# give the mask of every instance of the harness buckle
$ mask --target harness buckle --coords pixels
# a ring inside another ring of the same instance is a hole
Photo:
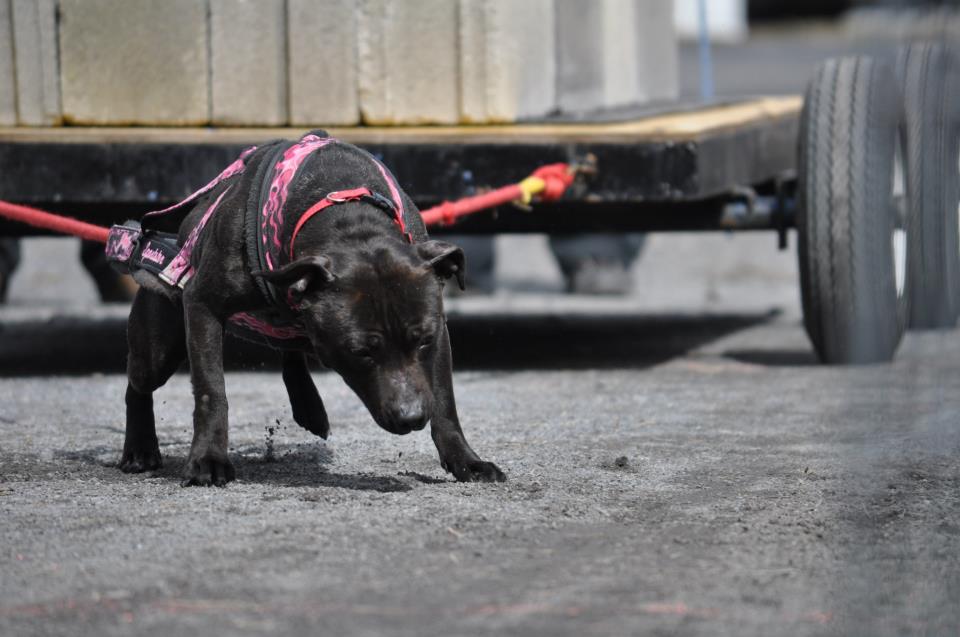
[[[336,191],[328,193],[325,198],[330,202],[335,204],[358,200],[365,196],[369,195],[369,189],[363,187],[347,190]]]

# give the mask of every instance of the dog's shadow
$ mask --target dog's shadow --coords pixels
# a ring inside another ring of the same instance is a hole
[[[357,491],[374,491],[382,493],[392,493],[409,491],[413,488],[409,483],[394,477],[369,473],[347,474],[331,472],[329,468],[334,462],[333,454],[327,447],[320,445],[280,445],[265,449],[261,446],[251,445],[237,448],[232,451],[231,456],[238,482],[287,487],[326,487],[346,489]],[[186,461],[186,456],[171,455],[164,457],[164,466],[157,474],[179,481]]]
[[[334,462],[332,453],[324,446],[309,446],[305,449],[296,445],[278,445],[271,454],[265,454],[263,448],[252,445],[232,450],[230,457],[235,469],[238,482],[285,487],[323,487],[384,493],[399,493],[413,490],[415,481],[426,485],[453,482],[409,471],[399,472],[397,477],[367,473],[348,474],[331,472],[327,468]],[[161,468],[142,474],[124,476],[117,466],[119,452],[115,449],[99,446],[91,448],[57,453],[56,459],[89,466],[93,465],[116,472],[117,476],[135,480],[138,475],[169,480],[176,483],[180,483],[187,458],[185,453],[162,449],[163,461]]]

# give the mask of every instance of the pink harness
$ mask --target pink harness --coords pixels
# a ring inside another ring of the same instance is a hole
[[[284,151],[273,167],[264,203],[256,212],[256,252],[262,269],[276,270],[285,261],[293,261],[296,237],[309,220],[330,206],[355,201],[367,201],[389,212],[406,240],[413,244],[413,238],[405,226],[403,201],[394,178],[378,159],[368,155],[386,182],[390,195],[389,199],[365,186],[332,192],[311,206],[300,215],[288,240],[283,235],[285,208],[290,185],[305,160],[323,148],[340,143],[334,138],[309,133]],[[165,283],[183,289],[196,272],[191,257],[204,229],[230,191],[237,185],[235,181],[225,188],[210,205],[182,244],[177,246],[175,236],[142,229],[141,224],[133,222],[111,228],[106,249],[108,258],[122,268],[143,268],[155,273]],[[305,334],[295,320],[280,323],[265,318],[259,313],[239,313],[230,317],[230,323],[244,330],[251,330],[273,341],[285,341],[304,338]],[[246,161],[258,148],[254,146],[244,150],[241,155],[214,179],[182,201],[164,209],[147,213],[142,220],[145,225],[160,216],[184,209],[203,195],[246,170]],[[283,310],[292,309],[284,302]]]
[[[377,198],[366,186],[353,189],[331,192],[326,197],[309,208],[301,215],[295,227],[290,240],[288,251],[291,261],[294,257],[294,249],[296,237],[306,222],[316,214],[333,205],[349,202]],[[395,215],[394,220],[403,235],[409,243],[413,243],[412,236],[407,232],[401,209],[394,207]]]

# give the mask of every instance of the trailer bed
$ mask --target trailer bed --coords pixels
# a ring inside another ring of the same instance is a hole
[[[488,126],[360,127],[326,129],[332,135],[367,148],[383,159],[412,198],[422,207],[517,181],[542,164],[595,158],[598,172],[573,188],[561,203],[536,207],[530,214],[505,209],[496,220],[480,216],[457,226],[457,232],[574,232],[592,230],[656,230],[709,228],[717,225],[719,208],[709,202],[721,201],[745,188],[766,185],[794,171],[800,97],[748,99],[730,103],[643,115],[620,121],[592,122],[557,122]],[[298,138],[304,129],[264,128],[0,128],[0,199],[61,211],[95,223],[109,224],[178,201],[212,178],[246,146],[281,137]],[[1,234],[31,232],[5,223],[0,226]]]

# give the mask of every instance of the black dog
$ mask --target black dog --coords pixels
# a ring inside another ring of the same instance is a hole
[[[183,485],[224,485],[236,475],[228,457],[228,429],[222,346],[224,331],[268,315],[297,329],[308,353],[295,347],[283,352],[283,375],[296,423],[326,439],[329,429],[328,417],[308,370],[306,354],[315,355],[323,365],[337,371],[362,400],[377,423],[391,433],[404,434],[429,426],[443,467],[460,481],[503,481],[505,476],[495,464],[481,460],[468,444],[459,424],[452,386],[450,349],[441,296],[444,281],[454,276],[462,286],[464,263],[463,251],[448,243],[429,240],[417,209],[383,165],[362,150],[316,132],[293,146],[272,144],[244,153],[242,170],[224,179],[197,199],[195,207],[178,220],[179,246],[189,246],[190,279],[177,285],[146,269],[133,270],[140,287],[130,313],[126,436],[120,467],[125,472],[143,472],[161,465],[151,394],[166,382],[186,357],[189,361],[195,402],[193,439],[183,478]],[[278,251],[261,250],[260,259],[252,247],[272,242]],[[289,157],[301,162],[293,174],[284,172]],[[143,263],[156,255],[141,246]],[[302,151],[308,137],[314,150]]]

